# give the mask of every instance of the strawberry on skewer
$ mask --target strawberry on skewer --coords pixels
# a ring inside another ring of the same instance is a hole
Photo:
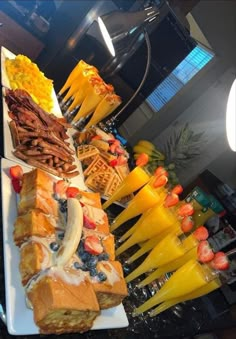
[[[193,233],[196,239],[200,241],[205,240],[209,237],[209,233],[206,227],[202,226],[200,226],[193,232],[195,233]]]
[[[204,240],[200,242],[197,249],[197,255],[200,262],[205,263],[211,262],[213,259],[215,254],[214,253],[209,244],[207,240]]]
[[[192,229],[194,225],[194,224],[193,220],[191,216],[185,216],[181,222],[181,230],[185,233],[190,232]]]
[[[226,270],[230,267],[228,258],[224,252],[217,252],[214,257],[212,261],[210,263],[211,267],[218,270]]]

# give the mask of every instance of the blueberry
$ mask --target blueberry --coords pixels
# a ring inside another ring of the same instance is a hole
[[[63,240],[64,236],[64,232],[60,232],[62,233],[58,233],[58,238],[61,240]]]
[[[89,261],[92,255],[87,252],[83,252],[80,256],[81,260],[85,263]]]
[[[101,253],[98,257],[98,261],[105,261],[109,260],[109,255],[106,253]]]
[[[51,242],[53,243],[50,243],[50,249],[55,252],[59,249],[59,244],[55,242]]]
[[[95,256],[91,256],[89,260],[86,262],[86,266],[89,268],[93,268],[96,267],[98,260],[99,259]]]
[[[66,213],[67,211],[67,200],[63,199],[62,198],[59,202],[60,206],[60,210],[62,213]]]
[[[78,262],[74,262],[74,264],[73,264],[75,269],[82,269],[82,265]]]
[[[98,273],[96,269],[97,268],[91,268],[89,271],[91,277],[95,277]]]
[[[106,281],[107,279],[107,277],[105,273],[103,272],[99,272],[97,275],[98,279],[102,282],[102,281]]]

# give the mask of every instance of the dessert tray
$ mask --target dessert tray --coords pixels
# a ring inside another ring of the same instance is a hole
[[[39,333],[39,329],[35,324],[33,318],[33,311],[26,306],[25,293],[21,283],[20,273],[18,269],[19,263],[19,256],[18,249],[14,244],[12,235],[13,229],[13,224],[17,214],[17,196],[12,187],[10,178],[8,174],[9,168],[17,163],[6,159],[1,159],[1,176],[2,194],[2,212],[3,242],[5,277],[7,324],[8,332],[13,335],[31,335]],[[107,329],[127,327],[128,325],[128,320],[122,304],[118,306],[107,310],[103,310],[94,323],[92,330],[101,329]],[[25,173],[31,169],[27,166],[22,166]],[[73,185],[76,185],[76,178],[73,179]]]

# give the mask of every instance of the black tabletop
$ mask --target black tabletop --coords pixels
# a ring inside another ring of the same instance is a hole
[[[164,312],[160,315],[151,319],[148,314],[133,318],[132,313],[134,307],[138,306],[152,295],[156,287],[150,286],[147,288],[139,289],[136,287],[138,279],[128,285],[129,292],[129,296],[125,298],[123,303],[130,325],[126,328],[89,331],[83,334],[64,334],[59,337],[64,339],[83,338],[112,338],[116,339],[149,338],[173,338],[177,339],[182,338],[189,339],[199,333],[203,333],[218,328],[226,328],[236,326],[236,321],[233,321],[228,311],[228,305],[219,291],[211,293],[209,296],[184,303]],[[5,292],[4,271],[2,225],[1,205],[0,208],[0,302],[5,310]],[[58,336],[54,335],[13,336],[9,334],[6,327],[0,319],[0,339],[5,339],[14,338],[18,339],[41,338],[58,338]],[[126,259],[138,248],[133,247],[131,250],[126,252],[118,258],[122,263],[125,275],[136,266],[139,262],[132,266],[125,264]],[[113,204],[108,210],[108,216],[110,221],[121,212],[122,208]],[[114,232],[117,240],[130,226],[134,224],[135,220],[131,220]],[[0,136],[0,156],[4,156],[3,138]],[[3,127],[2,118],[3,116],[1,111],[0,118],[0,123]],[[4,192],[1,192],[1,199],[4,199]],[[0,112],[2,105],[0,95]]]

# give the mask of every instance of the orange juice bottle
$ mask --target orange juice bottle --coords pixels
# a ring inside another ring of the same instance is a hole
[[[153,281],[159,278],[163,275],[169,272],[172,272],[176,270],[182,266],[188,261],[191,259],[197,259],[197,246],[195,246],[184,254],[184,255],[177,259],[166,264],[158,268],[153,272],[150,274],[143,280],[138,284],[138,287],[141,288],[149,284]]]
[[[139,166],[137,166],[132,170],[122,182],[111,197],[103,204],[103,209],[105,209],[109,207],[113,202],[118,201],[122,198],[129,195],[134,192],[141,188],[143,186],[150,180],[150,176],[148,174],[144,169]]]
[[[166,301],[162,303],[156,308],[150,312],[150,316],[152,317],[157,315],[173,306],[182,302],[198,298],[211,292],[221,287],[222,284],[220,279],[217,276],[217,278],[211,281],[205,285],[183,296],[171,299]]]
[[[197,245],[197,240],[190,236],[192,241],[189,241],[187,245],[181,240],[181,236],[179,237],[174,234],[168,234],[165,238],[158,243],[151,251],[144,261],[133,271],[125,278],[126,282],[130,282],[131,281],[142,274],[150,270],[167,264],[174,260],[183,256],[188,250]],[[192,245],[189,244],[192,242]]]
[[[161,303],[171,299],[178,298],[190,293],[204,286],[212,280],[216,278],[216,272],[207,265],[200,263],[196,260],[191,259],[185,264],[177,270],[161,288],[157,293],[134,311],[134,315],[140,314]]]
[[[158,192],[152,187],[148,184],[147,183],[144,187],[139,190],[139,191],[129,203],[127,207],[117,216],[111,226],[111,231],[114,231],[116,229],[126,221],[133,218],[134,217],[141,214],[158,203],[160,199]]]
[[[208,207],[203,207],[203,209],[197,211],[193,214],[194,228],[195,230],[198,226],[203,225],[204,225],[206,221],[214,215],[222,213],[224,210],[224,208],[214,196],[210,195],[208,195],[209,202],[210,202]]]
[[[154,207],[148,210],[140,219],[137,223],[137,225],[133,232],[133,234],[119,247],[117,251],[117,256],[132,246],[139,243],[152,238],[163,232],[169,228],[173,225],[179,226],[180,229],[180,223],[178,219],[176,214],[169,208],[164,207],[162,204],[160,205],[157,203]]]
[[[139,242],[139,246],[142,247],[136,252],[127,260],[127,264],[129,264],[135,261],[143,255],[150,251],[162,240],[169,234],[181,235],[182,233],[182,231],[178,223],[175,224],[171,225],[171,227],[165,230],[161,233],[148,240],[145,241],[140,244]]]

